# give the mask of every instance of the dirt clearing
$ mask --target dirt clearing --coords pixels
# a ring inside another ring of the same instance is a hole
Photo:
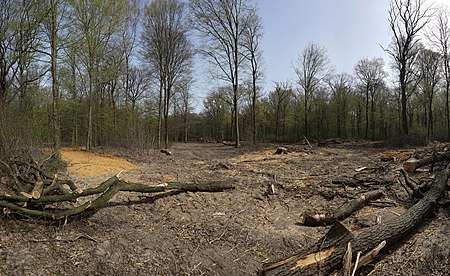
[[[386,196],[355,213],[342,222],[348,229],[355,231],[395,217],[411,206],[406,193],[400,185],[394,181],[395,171],[409,154],[396,154],[397,150],[376,148],[369,144],[353,143],[311,149],[298,145],[287,146],[289,154],[273,155],[278,145],[271,145],[259,150],[238,149],[220,144],[191,144],[174,144],[171,149],[172,155],[167,156],[155,150],[133,152],[123,149],[103,149],[104,153],[130,160],[136,165],[102,172],[105,176],[80,178],[93,186],[124,169],[132,169],[120,175],[127,181],[151,184],[172,180],[201,183],[220,180],[234,182],[235,190],[217,193],[167,193],[152,195],[144,195],[137,193],[120,193],[114,196],[108,206],[87,217],[68,222],[52,223],[26,218],[19,220],[5,216],[0,222],[0,275],[256,275],[264,262],[271,262],[289,256],[314,243],[328,231],[329,227],[308,227],[298,224],[303,212],[319,212],[337,208],[356,195],[391,183]],[[383,251],[380,257],[360,271],[358,275],[446,275],[450,268],[450,217],[448,208],[442,208],[424,222],[421,227],[398,244]],[[87,160],[96,159],[89,155],[72,162],[80,165],[79,169],[98,172],[98,168],[111,168],[116,158],[106,157],[95,170],[83,166]],[[268,184],[275,184],[278,192],[274,195],[266,195]],[[385,155],[397,157],[384,162]],[[360,173],[354,170],[361,167],[368,167]],[[372,181],[357,181],[361,179],[372,179]]]

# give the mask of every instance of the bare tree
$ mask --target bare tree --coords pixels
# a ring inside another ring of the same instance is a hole
[[[245,31],[245,35],[244,46],[247,51],[247,58],[250,64],[251,82],[251,143],[255,146],[257,138],[256,113],[257,115],[256,105],[258,94],[258,88],[257,84],[262,78],[262,72],[261,68],[262,58],[262,53],[260,44],[262,37],[262,24],[261,19],[257,13],[256,9],[251,11],[249,22]]]
[[[235,133],[235,146],[240,147],[239,126],[239,111],[238,106],[240,74],[241,68],[246,59],[243,46],[244,45],[245,33],[251,21],[251,15],[255,8],[250,0],[190,0],[190,6],[192,15],[194,28],[201,34],[204,39],[204,47],[199,51],[205,56],[219,69],[219,75],[217,76],[223,80],[231,83],[233,90],[234,127]]]
[[[193,49],[192,45],[188,38],[189,31],[185,6],[183,2],[176,0],[156,0],[145,7],[144,30],[141,37],[144,56],[159,80],[160,89],[159,100],[159,120],[158,140],[160,140],[161,112],[163,114],[164,122],[164,138],[165,146],[167,149],[169,143],[168,122],[169,108],[173,94],[173,89],[175,85],[185,74],[189,72],[192,65]],[[158,141],[158,146],[160,146],[160,141]]]
[[[430,14],[431,10],[430,6],[425,6],[426,0],[392,0],[389,11],[389,19],[390,28],[393,34],[393,40],[388,48],[383,48],[392,58],[398,71],[398,75],[400,87],[401,119],[401,128],[404,135],[408,135],[409,131],[408,122],[408,113],[407,113],[409,93],[408,88],[413,77],[413,64],[418,52],[418,47],[419,38],[418,36],[420,32],[430,20]]]
[[[336,122],[336,126],[337,136],[340,137],[347,136],[347,123],[349,104],[349,97],[352,91],[352,83],[353,81],[351,76],[345,73],[341,73],[339,74],[335,74],[329,77],[327,81],[329,86],[331,90],[332,96],[331,100],[335,103]]]
[[[442,58],[442,63],[443,72],[445,80],[445,108],[447,128],[447,139],[450,139],[450,109],[449,105],[450,81],[450,21],[449,23],[450,14],[449,10],[442,8],[441,12],[437,13],[437,17],[435,22],[431,28],[431,31],[429,37],[433,44],[438,49]]]
[[[303,93],[304,99],[304,120],[305,136],[308,137],[308,114],[310,110],[312,97],[319,87],[321,82],[329,73],[329,61],[326,50],[325,48],[314,43],[309,43],[298,57],[296,63],[293,67],[297,77],[297,81]]]
[[[215,140],[219,141],[223,141],[226,137],[226,129],[228,121],[229,113],[229,109],[230,103],[226,100],[227,96],[222,95],[228,90],[222,88],[218,88],[212,91],[208,94],[203,102],[204,108],[205,109],[204,113],[209,129],[209,136]]]
[[[59,61],[59,51],[63,44],[65,31],[69,22],[66,17],[67,13],[68,3],[66,0],[47,0],[42,3],[39,3],[39,14],[40,20],[39,24],[41,29],[41,42],[37,51],[45,57],[40,60],[49,60],[49,67],[51,83],[51,88],[52,108],[51,113],[52,135],[53,149],[55,158],[60,159],[61,136],[60,107],[60,97],[58,75],[58,70],[57,66]]]
[[[427,134],[429,138],[433,136],[433,101],[436,90],[441,77],[440,72],[441,63],[441,59],[439,53],[424,48],[420,50],[417,59],[417,65],[419,77],[419,88],[422,92],[424,96],[426,105],[426,109],[427,121],[426,123],[427,127]]]
[[[52,120],[53,130],[52,134],[53,138],[53,149],[55,153],[55,157],[59,160],[60,158],[61,136],[60,120],[59,111],[59,94],[57,76],[57,57],[58,35],[58,24],[57,20],[58,10],[58,6],[56,0],[51,0],[50,6],[51,12],[51,25],[50,38],[51,44],[51,65],[52,87]]]
[[[294,95],[291,83],[287,81],[285,82],[275,83],[275,90],[269,94],[269,98],[271,103],[272,103],[275,114],[275,140],[279,140],[280,136],[280,131],[282,127],[283,129],[285,124],[281,122],[282,119],[285,120],[286,111],[289,104],[291,99],[293,99]]]
[[[141,0],[128,0],[128,6],[129,12],[126,18],[125,23],[122,28],[121,37],[122,46],[125,62],[125,94],[127,100],[130,87],[130,79],[131,61],[130,61],[133,51],[136,46],[136,41],[139,21],[141,13],[141,9],[140,8],[141,4]]]
[[[131,105],[131,110],[135,110],[137,104],[144,96],[147,90],[149,89],[150,83],[148,76],[145,75],[146,73],[144,69],[132,65],[129,69],[127,74],[128,82],[128,92],[126,95],[127,100]]]
[[[374,100],[377,89],[379,89],[386,75],[383,68],[384,62],[382,58],[374,58],[371,60],[364,58],[359,60],[355,67],[355,73],[364,89],[365,97],[365,139],[368,139],[369,121],[370,121],[372,125],[370,127],[372,130],[372,134],[374,134],[374,124],[375,102]],[[369,101],[371,106],[370,111],[370,115],[371,119],[369,120]],[[375,137],[372,135],[372,139]]]
[[[42,20],[43,14],[39,1],[35,0],[24,1],[4,0],[0,2],[0,111],[0,154],[5,153],[10,150],[6,142],[12,138],[7,132],[14,122],[7,122],[6,110],[9,104],[19,95],[22,102],[28,96],[27,91],[28,85],[32,83],[37,84],[39,80],[48,70],[37,70],[36,62],[41,50],[41,34],[40,25]],[[32,106],[26,106],[22,111],[28,110]]]
[[[189,114],[193,111],[192,104],[193,99],[191,89],[193,79],[191,75],[188,75],[182,80],[177,84],[176,89],[179,96],[179,100],[178,102],[179,106],[178,108],[181,112],[183,119],[183,129],[184,137],[183,139],[186,144],[188,142],[189,128],[189,124],[188,120]]]

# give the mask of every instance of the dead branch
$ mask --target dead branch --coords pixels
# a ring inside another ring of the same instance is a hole
[[[303,135],[304,139],[307,143],[311,150],[313,148],[307,137]]]
[[[419,184],[412,180],[409,176],[407,172],[404,168],[401,168],[400,171],[404,178],[406,186],[412,190],[411,197],[411,199],[418,198],[422,198],[423,196],[422,190],[420,189]],[[405,187],[404,187],[405,189],[407,188]]]
[[[400,216],[384,223],[365,228],[354,234],[349,231],[338,222],[333,225],[327,234],[323,238],[307,249],[302,251],[295,255],[277,262],[263,265],[263,275],[311,275],[328,274],[342,265],[343,257],[346,251],[348,242],[351,241],[353,251],[365,254],[385,241],[388,246],[396,243],[421,224],[421,221],[429,215],[435,206],[437,201],[446,191],[450,170],[447,168],[438,173],[434,182],[430,190],[425,193],[424,197]]]
[[[13,161],[13,167],[5,162],[0,160],[0,164],[4,166],[14,180],[16,185],[17,193],[0,193],[0,206],[6,208],[8,213],[12,211],[21,214],[28,216],[41,217],[53,219],[58,219],[79,214],[104,207],[113,196],[119,192],[129,192],[152,193],[162,192],[173,190],[184,192],[218,192],[233,188],[232,184],[225,182],[214,182],[202,184],[196,183],[188,183],[170,182],[157,185],[147,185],[139,183],[129,183],[123,180],[120,180],[118,176],[111,177],[96,187],[90,188],[83,190],[77,187],[73,181],[69,180],[59,179],[57,175],[50,177],[34,162],[27,163],[19,161]],[[52,204],[64,202],[76,202],[81,198],[90,196],[98,196],[80,205],[59,209],[52,208]],[[63,188],[66,184],[70,189]],[[39,205],[39,209],[35,207]]]
[[[321,226],[333,224],[337,220],[342,220],[346,218],[356,211],[368,204],[369,201],[375,200],[383,196],[384,189],[380,189],[372,191],[360,195],[354,199],[349,201],[344,204],[339,208],[332,213],[316,214],[313,215],[303,214],[301,224],[308,226]]]

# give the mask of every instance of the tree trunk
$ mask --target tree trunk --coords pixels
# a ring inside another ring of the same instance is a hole
[[[305,91],[305,102],[304,109],[305,107],[304,119],[305,135],[305,136],[307,139],[309,134],[308,131],[308,102],[309,96],[306,94],[310,92]]]
[[[417,169],[424,166],[437,162],[443,161],[450,160],[450,153],[448,150],[446,153],[434,155],[430,157],[419,160],[412,158],[404,162],[403,167],[406,171],[410,172],[414,172]]]
[[[408,135],[409,133],[408,121],[407,110],[407,95],[405,79],[405,73],[401,71],[400,76],[401,96],[401,123],[403,135]]]
[[[163,80],[162,78],[160,79],[159,88],[158,109],[158,116],[157,135],[157,147],[158,149],[161,148],[161,141],[162,123],[162,118],[163,110],[162,112],[163,106]]]
[[[184,143],[187,143],[188,141],[188,122],[187,124],[188,111],[186,108],[184,111]]]
[[[255,73],[253,73],[252,88],[252,101],[251,105],[252,119],[252,145],[256,145],[256,143],[257,137],[256,139],[257,134],[256,117],[256,101],[257,97],[256,78]]]
[[[52,86],[52,109],[53,139],[53,150],[55,154],[55,158],[60,159],[60,145],[61,143],[59,111],[59,96],[57,78],[57,70],[56,66],[57,58],[57,28],[56,15],[57,11],[56,0],[51,0],[51,16],[52,20],[51,27],[51,64]]]
[[[450,112],[449,101],[450,83],[450,79],[448,79],[446,80],[445,93],[445,98],[446,96],[445,102],[446,106],[445,111],[446,111],[447,129],[447,140],[450,140]]]
[[[343,220],[359,209],[365,206],[369,201],[377,199],[383,196],[384,189],[379,189],[374,191],[368,192],[360,195],[354,199],[347,202],[335,211],[331,213],[319,214],[312,215],[304,214],[302,216],[302,224],[308,226],[320,226],[329,225],[339,220]]]
[[[349,241],[351,242],[353,252],[361,251],[364,255],[384,241],[389,245],[394,244],[404,237],[415,228],[420,225],[422,220],[428,216],[432,211],[437,201],[446,191],[447,183],[450,173],[449,169],[444,169],[436,175],[436,178],[432,187],[421,200],[400,216],[384,223],[363,229],[356,234],[352,234],[339,223],[335,224],[330,230],[326,236],[309,248],[295,255],[284,260],[263,266],[263,275],[320,275],[329,274],[342,265],[344,255]]]
[[[366,86],[365,109],[365,136],[364,136],[367,141],[368,138],[369,120],[369,86]]]

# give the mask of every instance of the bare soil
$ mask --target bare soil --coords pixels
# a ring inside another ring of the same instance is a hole
[[[122,158],[108,155],[85,151],[75,148],[63,148],[61,151],[62,159],[67,165],[67,169],[70,174],[74,176],[86,177],[105,176],[118,173],[118,172],[123,171],[133,170],[138,168],[138,166]]]
[[[344,144],[310,148],[302,145],[287,145],[289,154],[274,155],[276,145],[255,149],[236,149],[227,145],[206,143],[175,144],[171,149],[173,155],[167,156],[155,150],[134,152],[123,149],[101,149],[97,154],[116,155],[128,160],[129,168],[114,167],[111,159],[105,159],[109,171],[84,175],[77,174],[69,168],[68,175],[82,188],[95,185],[122,170],[121,178],[127,181],[154,184],[168,181],[195,182],[201,183],[218,180],[232,181],[235,185],[235,190],[218,193],[171,193],[148,195],[133,193],[121,193],[115,196],[108,206],[89,216],[57,223],[33,219],[4,216],[0,221],[0,275],[256,275],[264,263],[289,256],[312,244],[325,234],[329,227],[307,227],[299,225],[301,214],[308,212],[331,211],[358,194],[393,183],[385,196],[343,221],[344,225],[353,232],[400,215],[410,204],[406,193],[395,180],[396,168],[416,151],[380,148],[378,144],[349,142]],[[360,271],[358,275],[448,275],[450,268],[450,209],[439,209],[413,233],[405,237],[397,246],[388,248],[372,263]],[[277,194],[267,196],[267,186],[275,183]],[[430,173],[422,172],[414,177],[430,177]],[[360,172],[354,170],[362,167],[368,167]]]

